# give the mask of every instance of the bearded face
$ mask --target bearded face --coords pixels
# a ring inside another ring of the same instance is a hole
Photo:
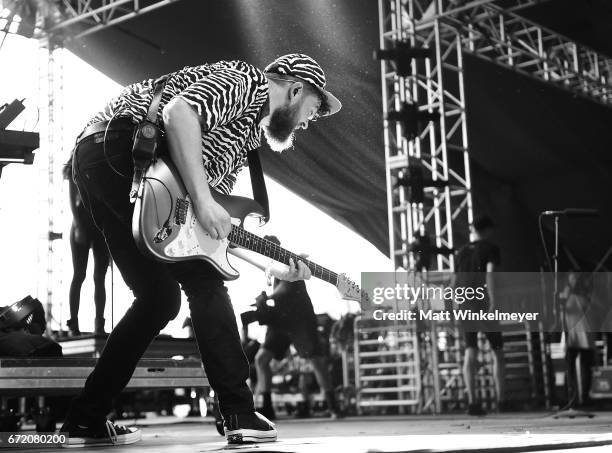
[[[278,108],[271,113],[269,124],[264,127],[264,134],[269,145],[273,151],[280,152],[289,149],[293,146],[295,129],[297,128],[299,121],[298,117],[299,111],[299,104],[289,105]]]

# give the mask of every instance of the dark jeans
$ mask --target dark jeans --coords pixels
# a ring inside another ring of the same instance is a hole
[[[132,235],[131,224],[133,206],[128,202],[133,168],[131,160],[131,132],[108,134],[105,147],[98,136],[86,139],[77,146],[73,160],[73,175],[83,200],[106,239],[113,259],[123,278],[135,296],[133,303],[109,336],[102,354],[81,393],[73,402],[68,419],[84,425],[102,423],[111,409],[112,399],[118,395],[129,381],[139,360],[150,343],[169,322],[177,316],[180,306],[179,284],[187,296],[197,343],[210,384],[219,397],[221,413],[225,415],[254,411],[252,394],[246,383],[249,373],[248,362],[242,350],[234,312],[225,286],[207,263],[197,260],[168,264],[152,260],[142,255],[137,248]]]

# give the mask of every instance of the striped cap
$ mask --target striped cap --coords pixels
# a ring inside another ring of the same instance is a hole
[[[307,82],[320,92],[321,95],[325,98],[327,105],[326,111],[320,113],[320,116],[329,116],[339,111],[342,106],[339,100],[329,92],[325,90],[326,82],[326,78],[323,70],[319,64],[312,58],[304,54],[294,53],[281,56],[265,67],[264,72],[275,73],[281,75],[287,75],[299,78]]]

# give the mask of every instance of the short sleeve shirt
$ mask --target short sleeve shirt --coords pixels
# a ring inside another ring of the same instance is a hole
[[[457,252],[455,260],[457,276],[456,282],[456,286],[475,288],[484,286],[486,282],[486,277],[487,263],[492,262],[497,268],[501,263],[500,250],[496,245],[489,241],[485,240],[480,240],[471,242],[463,247]]]
[[[163,91],[157,116],[158,125],[163,131],[162,110],[171,99],[178,96],[190,105],[201,116],[202,126],[201,145],[203,162],[207,175],[209,184],[221,193],[228,194],[232,191],[239,172],[246,163],[247,152],[260,147],[261,135],[258,120],[260,113],[268,98],[268,82],[262,71],[247,63],[239,61],[222,61],[217,63],[185,68],[170,74]],[[138,123],[145,118],[153,96],[153,83],[156,79],[149,79],[128,86],[100,112],[89,121],[87,125],[120,117],[129,117]]]

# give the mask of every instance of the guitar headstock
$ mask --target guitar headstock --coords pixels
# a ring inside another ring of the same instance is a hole
[[[368,294],[362,291],[359,286],[344,274],[339,274],[338,277],[336,287],[341,295],[342,299],[353,300],[359,302],[367,302],[368,298]]]

